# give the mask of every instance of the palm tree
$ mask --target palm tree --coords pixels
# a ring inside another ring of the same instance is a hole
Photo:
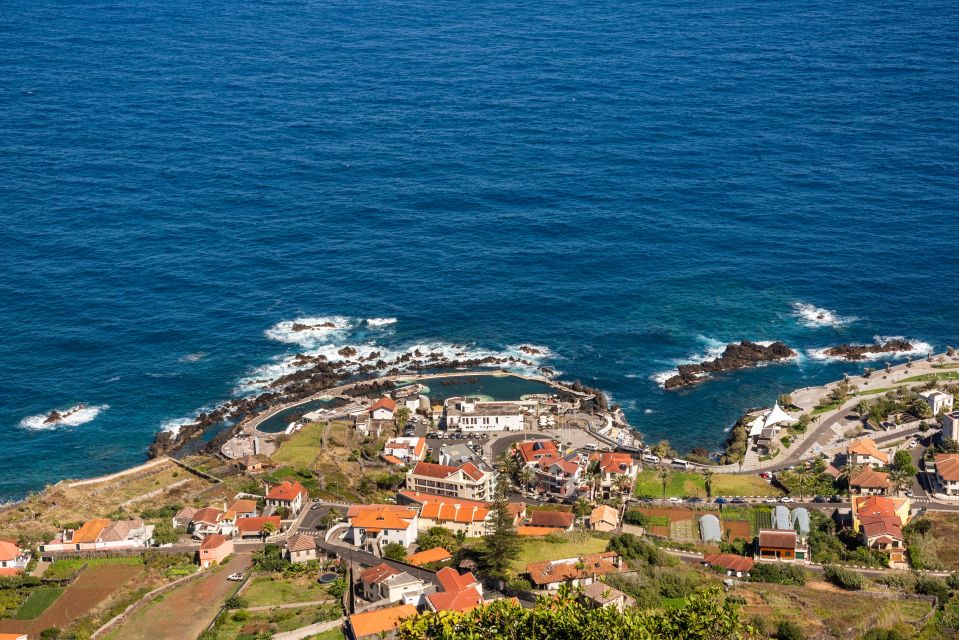
[[[587,468],[586,475],[589,481],[591,492],[591,499],[595,499],[596,493],[601,484],[602,474],[598,460],[591,461]]]
[[[808,466],[804,464],[797,467],[794,471],[798,484],[799,492],[799,500],[802,501],[804,494],[805,485],[810,475],[810,470]]]
[[[704,484],[707,495],[707,498],[712,499],[712,479],[715,472],[711,469],[706,468],[701,471],[704,480]]]
[[[527,466],[524,466],[519,473],[519,477],[522,482],[526,485],[527,492],[531,491],[531,485],[536,478],[535,474],[531,467]]]
[[[890,478],[897,496],[900,496],[902,490],[909,486],[912,482],[913,474],[909,473],[912,469],[894,468],[890,472]]]
[[[663,494],[663,499],[666,500],[666,491],[668,482],[671,476],[671,473],[669,469],[664,466],[657,471],[657,475],[662,482]]]
[[[847,494],[851,495],[851,482],[860,472],[863,468],[863,465],[853,462],[851,456],[847,461],[842,470],[840,477],[845,481]]]
[[[615,485],[617,490],[620,494],[625,495],[631,493],[633,486],[633,478],[625,474],[620,476],[617,480]]]

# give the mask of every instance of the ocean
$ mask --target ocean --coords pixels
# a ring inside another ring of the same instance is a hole
[[[958,253],[951,244],[957,230],[959,4],[952,2],[831,3],[645,2],[256,2],[126,0],[84,3],[10,0],[0,7],[0,497],[11,500],[65,477],[92,476],[140,463],[154,434],[289,369],[285,358],[299,351],[333,353],[346,344],[396,352],[416,345],[453,352],[514,354],[525,344],[543,347],[539,363],[607,391],[647,440],[667,438],[680,449],[721,446],[725,431],[747,407],[769,405],[779,392],[826,381],[863,366],[823,360],[817,349],[844,342],[904,335],[922,352],[959,343]],[[665,372],[741,339],[784,341],[801,354],[794,361],[717,376],[696,388],[666,393],[658,384]],[[301,318],[334,319],[338,329],[294,335],[289,323]],[[43,425],[41,415],[81,403],[88,407],[54,429]]]

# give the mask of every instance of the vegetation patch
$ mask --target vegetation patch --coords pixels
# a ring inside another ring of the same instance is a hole
[[[20,607],[13,617],[16,619],[35,619],[61,596],[66,588],[42,586],[34,589]]]

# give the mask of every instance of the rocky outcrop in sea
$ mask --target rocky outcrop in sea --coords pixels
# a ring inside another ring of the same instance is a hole
[[[892,339],[882,343],[867,345],[854,345],[844,344],[827,349],[823,353],[828,356],[840,358],[851,361],[864,359],[871,355],[886,353],[891,353],[910,352],[915,348],[913,344],[903,339]]]
[[[694,364],[681,365],[677,367],[677,373],[665,381],[664,385],[665,389],[674,389],[702,382],[707,373],[741,369],[758,366],[764,363],[786,360],[795,356],[796,352],[783,343],[778,341],[765,345],[744,340],[737,344],[735,343],[727,345],[721,356],[715,359]]]

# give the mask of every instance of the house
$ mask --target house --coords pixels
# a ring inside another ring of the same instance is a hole
[[[600,474],[600,489],[603,496],[607,498],[612,494],[620,492],[621,486],[626,486],[625,477],[629,480],[627,493],[631,492],[632,485],[639,471],[639,465],[629,454],[612,452],[605,452],[598,456],[591,456],[591,459],[597,459]]]
[[[240,539],[253,539],[262,537],[272,535],[281,531],[281,518],[278,516],[261,516],[257,517],[243,518],[236,521],[236,530],[237,534]]]
[[[406,475],[406,488],[413,491],[473,500],[483,501],[492,499],[496,473],[482,470],[472,463],[466,463],[457,467],[423,462],[418,462]]]
[[[396,402],[385,395],[375,402],[370,409],[370,416],[373,421],[386,421],[393,420],[397,407]]]
[[[384,599],[391,603],[403,601],[407,604],[413,604],[418,602],[426,586],[423,581],[393,567],[385,563],[364,570],[359,576],[362,594],[365,599],[373,602]]]
[[[478,453],[466,443],[459,442],[455,442],[441,447],[439,451],[438,462],[443,465],[452,466],[460,466],[469,462],[473,464],[482,471],[492,471],[492,467],[489,466],[479,453]]]
[[[408,549],[415,541],[417,536],[418,514],[415,509],[398,505],[374,505],[354,505],[349,508],[347,515],[349,526],[347,537],[358,547],[367,549],[375,553],[381,553],[386,544],[397,543]]]
[[[889,556],[889,566],[895,568],[906,568],[905,543],[901,520],[898,516],[885,513],[863,513],[861,510],[858,516],[859,526],[859,537],[863,544],[870,549],[879,551]]]
[[[463,532],[467,537],[478,537],[486,535],[492,515],[491,504],[487,502],[461,499],[406,490],[400,490],[397,496],[398,503],[419,506],[418,530],[423,531],[438,526],[448,529],[455,533]]]
[[[87,521],[78,529],[66,529],[60,532],[55,539],[39,547],[42,552],[62,551],[95,551],[142,548],[150,546],[153,541],[154,525],[148,525],[141,519],[113,521],[103,518]]]
[[[266,496],[265,500],[267,505],[275,508],[284,508],[289,510],[291,516],[298,514],[300,510],[309,497],[306,489],[297,481],[292,482],[288,481],[284,481],[279,485],[271,489]]]
[[[591,530],[608,532],[616,529],[619,525],[619,514],[617,510],[607,505],[600,505],[593,509],[589,518],[589,526]]]
[[[952,496],[959,495],[959,454],[935,454],[934,461],[936,479],[940,488],[940,493]]]
[[[0,576],[5,576],[16,575],[23,572],[28,564],[31,557],[30,552],[20,549],[16,541],[8,539],[0,539]]]
[[[583,483],[585,474],[584,469],[585,458],[574,452],[563,457],[543,456],[537,461],[534,467],[537,492],[567,498],[575,496]]]
[[[389,462],[396,464],[390,458],[398,460],[400,464],[411,464],[420,461],[426,456],[427,446],[425,438],[417,437],[397,437],[387,441],[384,447],[383,457]]]
[[[610,607],[622,612],[626,609],[635,605],[635,599],[619,590],[611,586],[599,581],[595,581],[583,588],[578,595],[578,599],[584,606],[595,609],[606,607]]]
[[[759,532],[756,557],[761,560],[773,560],[791,562],[795,561],[808,562],[808,550],[805,540],[801,538],[795,530],[761,529]]]
[[[373,638],[386,640],[395,638],[397,628],[403,620],[416,616],[418,612],[415,606],[407,604],[350,615],[347,620],[347,626],[353,640],[362,640],[366,638]]]
[[[296,533],[286,541],[286,553],[289,560],[293,563],[304,563],[317,559],[317,549],[315,537],[299,533]]]
[[[198,557],[199,563],[202,568],[206,568],[217,565],[230,555],[234,553],[234,545],[231,539],[221,534],[210,534],[203,539],[198,552]]]
[[[255,517],[258,515],[257,508],[257,501],[250,499],[237,499],[227,507],[227,511],[234,513],[237,518]]]
[[[959,411],[953,411],[942,415],[941,420],[941,426],[942,428],[941,435],[943,439],[949,439],[955,441],[959,441]]]
[[[507,509],[511,516],[513,521],[512,523],[514,527],[517,526],[526,519],[527,515],[526,502],[511,502],[507,504]]]
[[[257,474],[276,466],[270,458],[262,454],[247,455],[235,462],[240,469],[249,473]]]
[[[572,586],[586,586],[596,581],[600,576],[620,572],[623,566],[621,557],[615,552],[608,551],[601,553],[586,555],[574,558],[540,562],[527,564],[526,572],[529,576],[530,580],[537,589],[552,591],[558,590],[562,584],[568,584]]]
[[[933,416],[937,416],[953,411],[954,399],[951,393],[947,393],[933,388],[932,390],[922,391],[917,394],[923,398],[929,407]]]
[[[194,507],[189,506],[181,508],[173,517],[172,522],[174,529],[178,529],[187,530],[194,516],[198,509]]]
[[[899,519],[901,526],[905,526],[910,518],[911,501],[907,498],[895,498],[883,496],[853,496],[851,512],[854,531],[858,533],[860,529],[862,516],[894,516]]]
[[[716,567],[725,570],[726,576],[741,578],[748,577],[755,563],[752,558],[726,553],[712,553],[704,555],[702,563],[706,566]]]
[[[205,536],[213,534],[222,534],[230,537],[235,532],[236,517],[234,513],[227,511],[222,511],[213,507],[207,507],[195,511],[187,530],[194,538],[202,540]]]
[[[533,511],[526,524],[530,527],[543,527],[569,531],[572,530],[575,520],[575,514],[571,512],[561,511],[552,511],[538,510]]]
[[[550,527],[538,527],[521,525],[516,528],[517,535],[523,537],[544,537],[556,533],[560,533],[564,531],[563,529]]]
[[[871,467],[866,467],[850,478],[849,485],[852,492],[862,495],[885,495],[890,487],[889,473],[877,471]]]
[[[853,463],[859,465],[868,465],[876,467],[885,466],[889,464],[889,455],[879,450],[874,440],[870,438],[862,438],[849,444],[847,451],[847,457]]]
[[[407,563],[417,566],[422,566],[433,563],[440,562],[446,562],[452,559],[452,555],[447,550],[442,547],[436,547],[434,548],[417,552],[407,558]]]
[[[543,457],[559,458],[560,456],[555,440],[543,439],[517,443],[514,455],[526,466],[533,466]]]
[[[446,567],[437,572],[436,577],[440,585],[440,590],[436,593],[426,595],[426,603],[429,610],[434,612],[445,611],[452,611],[460,613],[469,611],[484,603],[482,586],[471,572],[461,574],[451,567]]]
[[[444,417],[447,428],[470,433],[500,431],[522,431],[524,427],[524,413],[522,408],[519,404],[511,402],[483,401],[473,397],[451,398],[445,401]]]

